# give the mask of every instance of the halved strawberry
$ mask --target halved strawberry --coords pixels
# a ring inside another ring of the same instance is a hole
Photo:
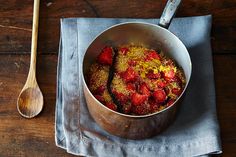
[[[104,103],[105,102],[104,98],[100,95],[94,95],[94,96],[99,102]]]
[[[172,93],[178,96],[182,93],[182,89],[180,88],[173,88],[171,91]]]
[[[100,53],[97,59],[100,64],[107,65],[112,65],[112,59],[113,51],[111,47],[106,47],[104,48],[103,49],[101,53]]]
[[[115,91],[113,92],[117,100],[122,103],[126,103],[128,99],[128,97],[122,93],[120,93]]]
[[[171,99],[169,99],[166,105],[169,106],[174,105],[172,104],[176,101],[175,100]]]
[[[162,89],[157,89],[157,90],[153,92],[153,96],[156,101],[156,102],[161,103],[165,101],[167,97],[165,91]]]
[[[149,71],[146,76],[148,77],[146,78],[153,79],[157,79],[161,77],[161,74],[159,73],[154,74],[153,71]]]
[[[126,88],[130,91],[135,91],[136,87],[135,88],[135,84],[131,83],[127,83],[127,84]]]
[[[157,84],[159,88],[163,88],[167,86],[167,82],[163,80],[160,80],[160,82],[159,80]]]
[[[125,47],[121,47],[123,48],[120,48],[121,54],[126,55],[129,50],[129,49]]]
[[[150,95],[150,91],[146,83],[144,81],[140,86],[139,91],[141,94],[146,95],[149,97]]]
[[[117,107],[114,103],[110,102],[108,103],[106,103],[106,107],[107,107],[112,110],[116,111],[117,109]]]
[[[175,75],[175,76],[172,80],[172,81],[177,83],[181,88],[182,86],[182,81],[179,77]]]
[[[161,104],[157,103],[152,97],[148,99],[150,100],[148,101],[150,105],[150,110],[152,113],[157,111],[160,105]]]
[[[145,61],[148,61],[154,59],[160,60],[162,58],[160,56],[156,51],[152,50],[147,52],[147,57],[146,55]]]
[[[124,80],[126,83],[135,81],[137,79],[137,75],[135,71],[134,72],[133,68],[129,67],[126,71],[121,74],[121,76]]]
[[[149,96],[137,93],[133,93],[131,96],[131,103],[136,106],[143,104],[147,99],[148,97]]]
[[[135,60],[129,60],[128,63],[130,66],[135,66],[137,63],[137,61]]]
[[[106,87],[103,85],[99,86],[95,91],[92,92],[95,94],[101,94],[105,91]]]
[[[164,74],[164,79],[168,81],[169,81],[175,77],[175,73],[173,69],[172,69],[168,71],[165,71]]]

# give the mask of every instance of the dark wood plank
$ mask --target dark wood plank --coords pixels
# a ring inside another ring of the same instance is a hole
[[[38,81],[44,95],[45,101],[44,111],[36,118],[29,120],[21,117],[16,110],[16,100],[19,93],[25,82],[29,65],[29,55],[1,55],[0,66],[0,138],[1,136],[0,145],[0,156],[58,156],[69,156],[65,151],[56,147],[54,140],[54,121],[56,78],[56,73],[57,55],[40,55],[38,59]],[[236,109],[235,105],[236,99],[235,95],[236,91],[236,72],[234,68],[236,65],[236,55],[214,55],[214,63],[216,83],[218,117],[221,128],[221,134],[223,146],[224,156],[231,156],[236,154]]]
[[[57,53],[59,37],[59,19],[62,17],[120,17],[143,18],[159,18],[167,0],[154,1],[152,0],[141,1],[143,0],[133,0],[129,1],[123,0],[73,0],[68,1],[52,0],[42,0],[41,2],[39,44],[39,53]],[[236,53],[236,17],[235,19],[236,11],[236,0],[207,0],[199,2],[198,0],[188,0],[183,2],[177,14],[178,17],[183,16],[195,16],[200,15],[213,14],[213,24],[212,37],[213,53]],[[0,53],[8,53],[12,54],[17,53],[30,53],[31,31],[30,33],[32,18],[32,0],[17,1],[13,0],[3,1],[5,0],[0,0]]]
[[[53,55],[41,56],[38,59],[39,63],[38,70],[38,81],[44,95],[45,101],[44,108],[41,114],[37,117],[33,119],[29,120],[24,118],[19,115],[16,109],[16,103],[17,97],[19,93],[25,82],[28,70],[29,64],[29,55],[17,55],[13,56],[9,55],[1,55],[0,66],[0,112],[0,156],[3,157],[19,156],[20,157],[29,156],[46,157],[71,156],[61,149],[55,146],[54,133],[54,120],[55,104],[56,72],[57,56]]]
[[[214,58],[215,83],[216,84],[217,106],[218,118],[220,123],[221,131],[221,135],[223,146],[223,156],[234,156],[236,153],[236,120],[236,107],[235,105],[236,99],[235,95],[236,91],[236,73],[235,69],[236,65],[236,55],[215,55]]]

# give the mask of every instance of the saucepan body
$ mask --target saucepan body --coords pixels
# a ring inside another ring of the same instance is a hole
[[[126,23],[122,23],[111,27],[106,30],[96,37],[92,42],[88,48],[84,56],[83,61],[83,87],[88,108],[91,115],[96,122],[104,129],[108,132],[114,135],[126,138],[135,139],[141,139],[153,136],[158,134],[173,122],[174,118],[175,120],[176,113],[180,105],[189,82],[191,75],[192,68],[191,61],[189,54],[186,48],[182,42],[172,33],[168,30],[157,25],[147,23],[133,22]],[[89,89],[87,85],[88,83],[86,79],[90,65],[95,62],[97,57],[101,51],[102,48],[107,45],[123,45],[128,44],[141,45],[148,48],[157,49],[163,51],[167,56],[171,58],[176,62],[178,66],[182,67],[186,78],[186,84],[182,93],[173,105],[159,112],[148,115],[140,116],[127,115],[120,113],[114,111],[109,109],[99,102],[93,95]]]
[[[167,29],[181,1],[182,0],[169,0],[164,10],[160,20],[159,25],[149,24],[151,23],[135,22],[128,22],[115,25],[105,30],[93,40],[87,49],[83,58],[82,74],[83,84],[83,88],[89,112],[98,125],[111,134],[114,135],[125,138],[134,139],[144,139],[158,134],[166,128],[174,121],[177,112],[185,95],[186,89],[190,80],[192,68],[191,60],[188,52],[185,46],[178,37],[177,37]],[[123,114],[109,109],[99,102],[92,94],[88,87],[88,80],[86,80],[90,65],[95,62],[97,57],[103,48],[108,45],[117,46],[128,45],[126,44],[140,45],[151,49],[160,50],[177,63],[183,70],[186,80],[186,84],[181,95],[178,98],[172,105],[159,112],[147,115],[136,116]]]

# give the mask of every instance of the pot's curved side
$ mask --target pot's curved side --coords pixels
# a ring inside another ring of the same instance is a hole
[[[151,137],[156,135],[162,131],[172,123],[176,115],[177,108],[178,108],[180,104],[178,103],[169,109],[157,114],[150,116],[138,118],[128,117],[117,114],[105,107],[100,105],[98,101],[94,99],[85,87],[84,86],[84,91],[87,104],[89,111],[91,115],[98,125],[111,134],[121,137],[131,139],[142,139]]]

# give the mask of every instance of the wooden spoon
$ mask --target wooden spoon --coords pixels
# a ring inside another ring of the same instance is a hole
[[[43,96],[41,91],[36,80],[36,65],[37,49],[38,29],[39,9],[40,0],[34,0],[34,4],[33,23],[32,37],[31,56],[30,67],[28,75],[27,80],[21,92],[18,97],[17,106],[17,108],[19,112],[22,116],[26,118],[30,118],[34,117],[40,113],[43,107]]]

